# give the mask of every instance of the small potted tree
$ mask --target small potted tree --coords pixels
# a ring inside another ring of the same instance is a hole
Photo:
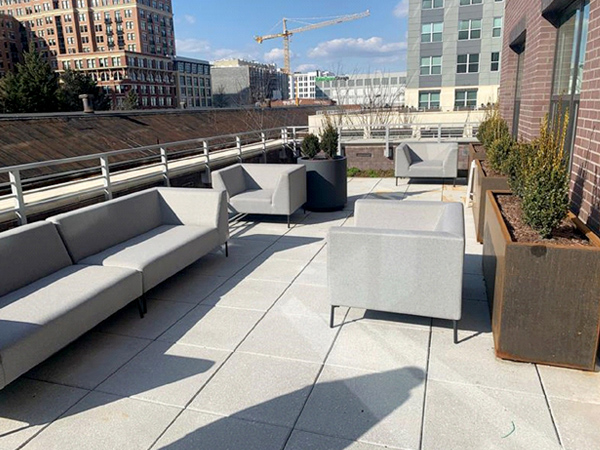
[[[543,122],[539,139],[529,144],[519,143],[510,154],[506,165],[512,191],[487,191],[486,202],[483,265],[486,286],[492,312],[493,331],[496,354],[501,358],[590,370],[595,370],[600,326],[600,239],[575,216],[569,212],[569,175],[568,154],[564,147],[568,118],[562,124]]]
[[[510,136],[506,122],[501,117],[496,107],[489,112],[487,117],[478,130],[478,137],[484,148],[475,159],[476,164],[473,188],[473,212],[477,241],[483,243],[483,231],[486,203],[486,192],[490,190],[504,190],[509,189],[506,173],[505,162],[513,146],[514,142]]]
[[[305,208],[311,211],[330,211],[343,209],[347,202],[347,157],[337,155],[338,143],[339,136],[335,128],[328,122],[320,136],[320,143],[318,137],[313,134],[308,135],[304,140],[301,147],[302,155],[297,162],[306,166],[307,176],[307,202]]]

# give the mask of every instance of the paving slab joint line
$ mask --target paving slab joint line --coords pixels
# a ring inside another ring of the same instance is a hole
[[[555,433],[556,437],[561,448],[563,448],[563,444],[560,435],[552,410],[546,391],[539,369],[538,365],[534,364],[535,369],[538,377],[543,394],[548,410],[552,423]]]
[[[423,446],[424,430],[426,407],[427,392],[429,373],[429,369],[431,352],[431,348],[433,332],[433,320],[430,325],[430,331],[428,343],[427,360],[425,371],[424,389],[423,396],[421,423],[420,431],[419,446],[418,445],[419,450],[422,450]]]

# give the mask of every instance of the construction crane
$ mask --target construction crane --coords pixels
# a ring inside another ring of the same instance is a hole
[[[272,34],[263,36],[255,36],[254,38],[259,44],[266,40],[279,38],[283,38],[284,42],[284,72],[291,75],[290,52],[290,37],[295,34],[328,26],[359,19],[367,17],[370,15],[370,11],[368,10],[361,13],[336,17],[336,18],[313,24],[290,30],[287,29],[287,21],[294,19],[282,18],[283,26],[283,33]]]

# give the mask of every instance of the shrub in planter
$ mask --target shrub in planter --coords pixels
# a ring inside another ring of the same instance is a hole
[[[499,106],[497,105],[487,111],[485,119],[481,123],[478,128],[477,139],[488,149],[492,143],[497,139],[510,135],[508,126],[500,115]]]
[[[508,184],[512,192],[520,198],[522,197],[523,193],[524,177],[528,170],[527,168],[531,161],[531,157],[534,151],[534,146],[528,143],[520,142],[514,144],[505,162],[504,171],[508,178]]]
[[[301,151],[304,156],[310,159],[312,159],[318,154],[320,150],[319,139],[316,135],[312,133],[305,137],[301,145]]]
[[[486,156],[488,163],[495,172],[507,175],[507,161],[513,149],[515,143],[510,135],[507,134],[494,140],[487,149]]]
[[[562,126],[557,120],[555,123],[549,124],[547,115],[543,121],[540,136],[534,144],[534,151],[528,155],[528,161],[524,161],[524,171],[520,196],[522,201],[523,215],[524,222],[538,232],[542,238],[550,238],[554,229],[564,220],[568,213],[569,201],[568,197],[569,185],[569,176],[568,163],[564,147],[566,139],[569,117],[566,113]]]
[[[329,156],[329,158],[333,158],[336,156],[338,147],[339,136],[337,131],[329,121],[322,132],[320,136],[320,147],[323,152]]]

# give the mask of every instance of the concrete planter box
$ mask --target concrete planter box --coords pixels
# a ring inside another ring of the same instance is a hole
[[[486,207],[486,193],[491,190],[509,190],[508,179],[504,176],[498,177],[486,176],[481,164],[481,160],[476,160],[476,164],[475,175],[473,183],[473,202],[472,206],[477,240],[480,244],[484,242],[484,223]]]
[[[306,166],[307,178],[307,200],[305,208],[311,211],[331,211],[343,209],[347,202],[347,157],[337,156],[329,160],[315,160],[302,157],[298,159],[298,163]]]
[[[570,215],[574,222],[588,237],[593,246],[586,247],[519,243],[513,242],[496,201],[495,194],[511,194],[504,192],[487,192],[483,257],[483,268],[488,297],[492,311],[492,325],[496,355],[504,359],[545,364],[594,371],[595,367],[600,327],[600,239],[575,217]]]

